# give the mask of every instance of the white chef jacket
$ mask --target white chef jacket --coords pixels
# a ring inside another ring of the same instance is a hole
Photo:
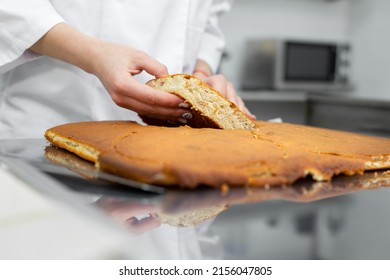
[[[87,73],[72,65],[47,57],[38,55],[27,49],[32,45],[55,25],[61,22],[66,22],[82,32],[106,40],[121,43],[143,51],[167,66],[169,73],[191,73],[197,58],[205,60],[215,72],[218,65],[224,45],[224,39],[217,25],[219,15],[230,8],[231,0],[67,0],[0,0],[0,138],[31,138],[42,137],[45,129],[60,124],[74,121],[95,120],[115,120],[124,119],[139,120],[136,113],[117,106],[96,77]],[[146,72],[135,77],[143,83],[151,78]]]

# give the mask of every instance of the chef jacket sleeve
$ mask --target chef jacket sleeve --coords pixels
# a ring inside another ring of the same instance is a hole
[[[223,34],[218,25],[219,16],[230,9],[232,4],[233,0],[214,0],[211,8],[207,25],[202,40],[198,56],[198,59],[201,59],[207,62],[211,68],[212,72],[216,74],[220,62],[223,50],[225,46],[225,40]]]
[[[54,26],[59,23],[64,21],[48,0],[0,0],[0,51],[0,74],[5,72],[21,64],[38,56],[39,55],[27,49],[29,48]]]

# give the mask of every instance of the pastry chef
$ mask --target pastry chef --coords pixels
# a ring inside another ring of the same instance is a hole
[[[149,79],[175,73],[189,73],[195,75],[219,91],[250,115],[231,84],[222,76],[216,74],[225,42],[218,26],[218,19],[221,14],[230,9],[232,0],[116,0],[112,1],[92,0],[0,0],[0,138],[29,138],[42,137],[45,130],[52,126],[72,121],[119,119],[140,121],[138,114],[169,121],[185,123],[191,116],[188,112],[188,105],[179,97],[150,88],[144,84]]]

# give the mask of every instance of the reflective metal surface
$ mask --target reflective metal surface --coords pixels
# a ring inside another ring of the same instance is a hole
[[[182,190],[141,184],[100,172],[90,163],[62,150],[50,146],[42,139],[28,139],[24,140],[0,140],[0,156],[10,160],[22,160],[44,174],[62,183],[67,192],[84,200],[87,205],[100,210],[123,227],[131,235],[138,247],[134,248],[140,258],[183,259],[317,259],[390,259],[390,219],[388,215],[390,211],[390,182],[390,172],[381,171],[355,176],[340,176],[329,182],[314,182],[310,180],[302,180],[291,186],[283,186],[267,188],[238,188],[225,191],[210,189],[206,187],[195,190]]]

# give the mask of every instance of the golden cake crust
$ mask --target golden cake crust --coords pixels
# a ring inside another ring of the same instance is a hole
[[[290,184],[301,178],[311,175],[317,181],[330,180],[332,176],[339,174],[352,175],[366,170],[390,168],[390,139],[366,136],[357,134],[284,123],[280,124],[256,121],[258,129],[252,130],[242,130],[196,129],[185,126],[174,128],[151,126],[143,126],[127,121],[106,121],[104,122],[93,122],[71,123],[55,127],[46,131],[45,136],[52,144],[68,150],[96,163],[98,167],[105,171],[142,182],[154,184],[179,186],[185,188],[193,188],[203,185],[215,187],[227,186],[258,186]]]
[[[234,129],[245,129],[250,130],[255,128],[254,122],[233,103],[228,100],[219,92],[197,78],[193,76],[185,74],[175,74],[168,76],[151,80],[146,84],[156,89],[171,93],[183,98],[190,107],[189,109],[193,116],[191,120],[188,120],[187,125],[196,128],[201,128],[205,127],[209,128]],[[169,123],[168,122],[141,116],[144,122],[151,125],[162,126],[178,126],[183,125],[181,122]]]

